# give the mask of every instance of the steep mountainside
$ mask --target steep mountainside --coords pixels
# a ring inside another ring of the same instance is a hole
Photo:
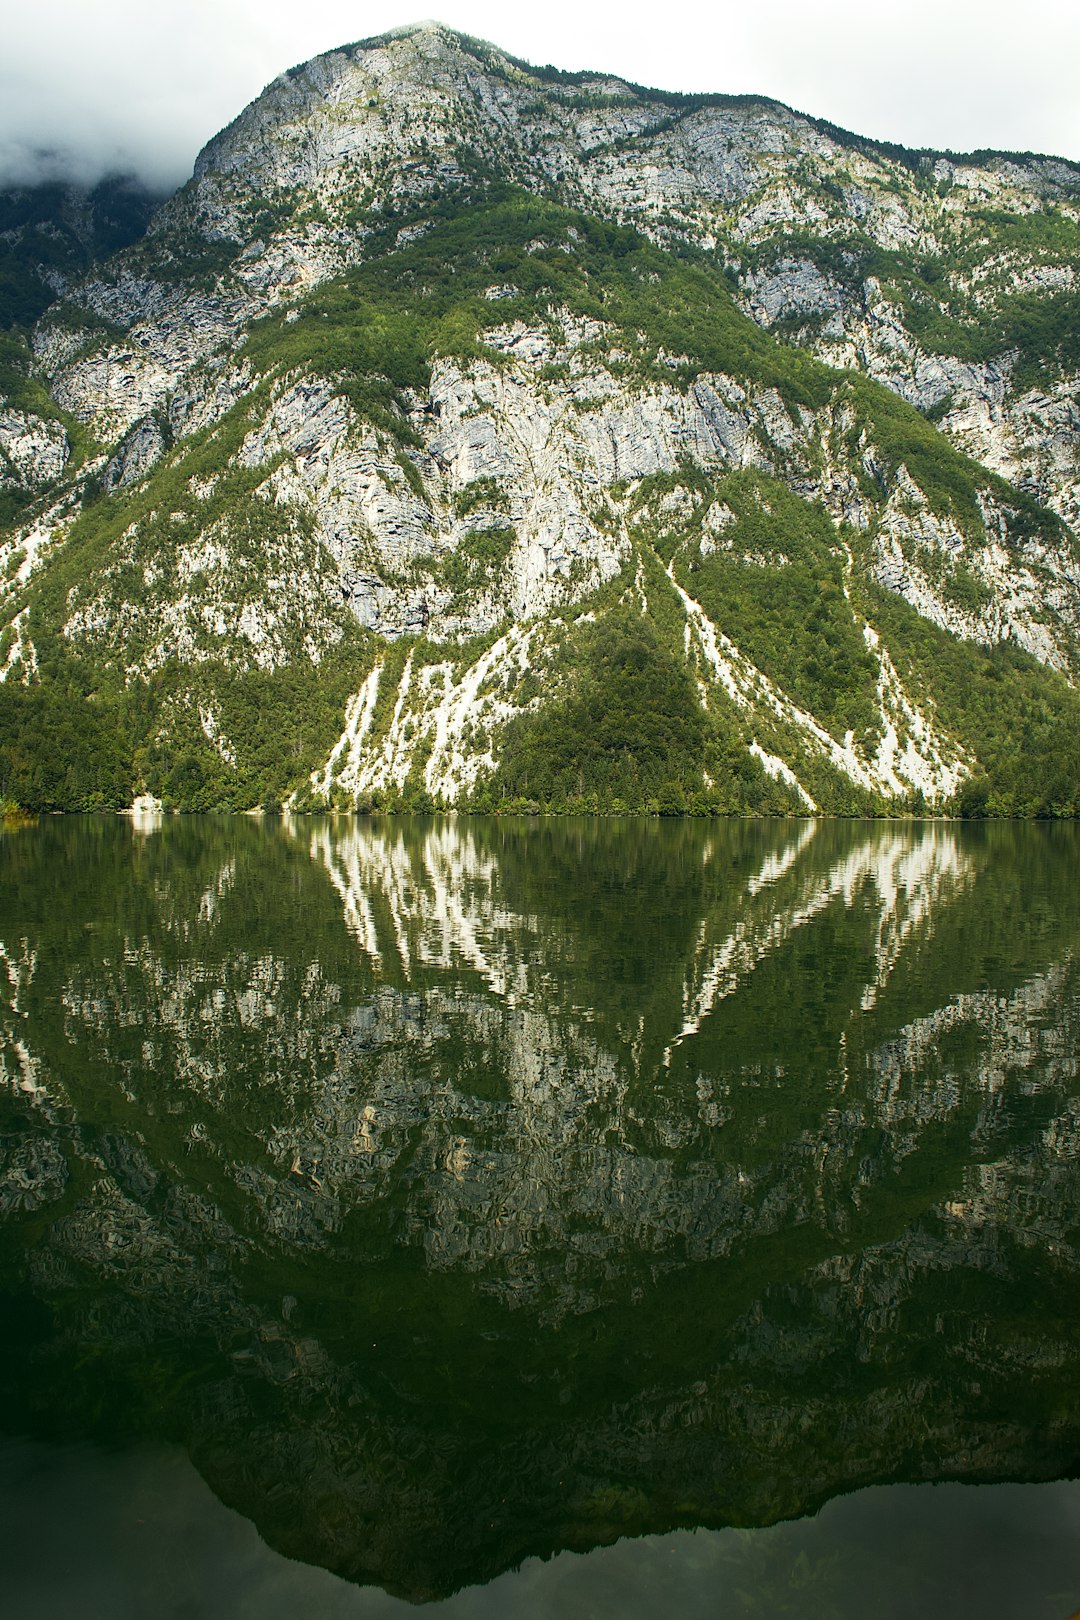
[[[6,481],[22,504],[0,555],[0,791],[33,806],[117,805],[144,790],[185,808],[247,807],[265,800],[792,811],[956,805],[970,812],[1074,813],[1080,801],[1080,559],[1077,454],[1080,443],[1080,168],[1052,158],[913,154],[863,141],[761,99],[662,95],[606,78],[534,69],[435,24],[332,52],[280,78],[201,154],[192,181],[155,214],[145,237],[96,267],[35,325],[33,371],[48,437]]]
[[[55,320],[65,319],[65,306],[56,302],[97,263],[141,237],[161,199],[132,176],[107,177],[91,188],[53,181],[0,188],[0,523],[13,522],[33,493],[54,484],[69,466],[73,438],[79,439],[77,424],[57,407],[39,381],[31,376],[32,353],[27,337],[36,319],[53,304]]]
[[[27,328],[56,300],[98,263],[143,237],[154,211],[165,199],[131,175],[108,176],[92,187],[57,181],[9,185],[0,191],[0,329]]]

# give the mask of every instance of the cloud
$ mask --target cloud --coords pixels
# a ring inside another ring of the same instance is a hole
[[[549,0],[543,7],[507,8],[501,0],[446,0],[436,12],[445,23],[486,38],[529,60],[571,68],[591,67],[668,89],[763,93],[864,134],[920,147],[1040,149],[1080,159],[1080,110],[1072,82],[1080,48],[1080,9],[1062,0],[1028,0],[1023,13],[990,0],[908,0],[904,7],[869,7],[861,0],[759,0],[752,9],[742,0],[669,0],[666,5]],[[154,185],[176,185],[188,175],[198,149],[284,68],[333,46],[417,20],[416,5],[270,0],[161,0],[152,8],[137,0],[47,0],[8,15],[0,74],[0,179],[26,179],[67,174],[88,181],[107,171],[133,169]]]
[[[79,0],[50,0],[6,21],[3,59],[0,72],[0,174],[20,179],[63,171],[85,180],[110,170],[131,168],[153,183],[175,185],[189,175],[197,150],[281,69],[274,55],[275,38],[265,38],[257,19],[246,15],[248,7],[226,0],[213,8],[202,0],[159,0],[153,8],[132,0],[99,0],[91,7]]]

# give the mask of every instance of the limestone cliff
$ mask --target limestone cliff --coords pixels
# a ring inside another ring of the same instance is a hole
[[[155,215],[144,238],[91,271],[33,330],[34,376],[52,397],[52,421],[10,409],[0,423],[9,481],[25,498],[7,543],[0,668],[6,688],[38,680],[42,664],[78,662],[77,680],[119,704],[156,681],[162,696],[116,769],[126,784],[195,805],[170,779],[169,753],[193,758],[211,802],[419,795],[429,802],[531,796],[500,772],[507,726],[524,737],[547,699],[579,700],[566,645],[617,608],[640,612],[683,665],[707,722],[697,761],[643,762],[619,799],[645,803],[667,782],[677,801],[793,809],[952,802],[964,783],[989,781],[990,803],[1021,808],[992,714],[1019,730],[1032,704],[1048,716],[1032,805],[1068,809],[1078,788],[1059,739],[1072,735],[1080,628],[1074,279],[1080,256],[1080,169],[1061,160],[988,154],[965,160],[879,147],[762,99],[663,95],[601,76],[538,70],[432,23],[333,52],[281,76],[200,154],[193,179]],[[238,677],[320,671],[328,714],[272,781],[222,719]],[[1006,705],[968,703],[983,680],[1005,680]],[[581,766],[581,797],[602,786]]]

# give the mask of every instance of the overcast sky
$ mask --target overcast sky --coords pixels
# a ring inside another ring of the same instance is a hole
[[[334,46],[432,16],[536,63],[606,70],[648,85],[678,90],[760,92],[865,135],[912,145],[965,150],[986,147],[1042,151],[1080,159],[1080,2],[1072,0],[908,0],[886,6],[863,0],[659,0],[645,6],[633,0],[550,0],[518,8],[488,0],[351,0],[38,0],[32,4],[7,1],[0,66],[0,181],[58,172],[91,179],[109,169],[133,168],[155,183],[173,185],[187,178],[198,149],[282,70]]]

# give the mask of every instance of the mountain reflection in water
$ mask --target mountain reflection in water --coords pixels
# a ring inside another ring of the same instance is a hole
[[[138,826],[103,818],[43,823],[0,840],[0,1286],[8,1335],[0,1385],[8,1432],[46,1439],[180,1442],[215,1492],[282,1552],[417,1600],[489,1579],[527,1557],[680,1526],[767,1525],[872,1482],[1049,1480],[1080,1472],[1079,830],[1070,826],[737,823],[190,820]]]

